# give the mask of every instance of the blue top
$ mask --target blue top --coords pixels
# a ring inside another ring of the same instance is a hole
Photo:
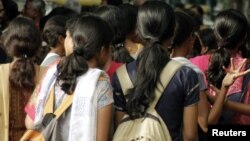
[[[173,141],[181,141],[182,135],[181,130],[183,119],[183,111],[185,106],[189,106],[195,104],[199,101],[199,84],[197,74],[190,67],[182,66],[176,73],[170,81],[158,103],[156,106],[156,110],[163,120],[167,126]],[[115,109],[119,111],[126,112],[126,101],[124,95],[122,94],[122,90],[116,72],[112,79],[112,83],[114,90],[114,103]],[[126,65],[131,81],[135,83],[136,75],[136,63],[135,61]]]

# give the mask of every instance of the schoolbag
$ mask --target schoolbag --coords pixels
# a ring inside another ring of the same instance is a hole
[[[172,60],[168,62],[168,63],[163,69],[160,75],[160,79],[158,80],[157,85],[155,91],[155,98],[150,104],[148,108],[144,117],[138,118],[133,120],[126,114],[123,118],[115,132],[114,136],[113,137],[113,141],[172,141],[172,139],[168,129],[164,122],[160,116],[155,109],[155,107],[157,103],[165,89],[177,70],[182,66],[181,64],[173,60]],[[117,75],[125,95],[128,93],[128,88],[133,86],[133,85],[129,78],[128,72],[125,72],[126,66],[117,70]]]

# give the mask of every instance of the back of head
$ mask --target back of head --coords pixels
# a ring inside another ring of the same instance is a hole
[[[235,47],[239,47],[240,43],[244,40],[247,34],[248,23],[246,17],[239,11],[231,9],[229,9],[218,14],[218,15],[215,20],[214,27],[214,33],[216,37],[218,44],[219,47],[224,47],[231,50],[237,48]]]
[[[127,27],[128,24],[125,19],[126,19],[125,15],[121,9],[115,6],[109,5],[105,5],[100,7],[95,11],[95,13],[111,25],[111,26],[114,30],[115,35],[112,45],[113,43],[112,50],[112,59],[117,62],[125,63],[127,62],[131,62],[132,58],[124,47],[124,43],[126,36],[128,32]]]
[[[2,0],[2,2],[4,10],[4,16],[5,20],[11,21],[13,19],[19,14],[18,10],[18,6],[17,6],[16,2],[15,2],[12,0]]]
[[[67,18],[64,16],[57,15],[57,16],[52,17],[46,22],[43,32],[43,38],[47,44],[51,47],[55,47],[57,44],[59,36],[61,36],[65,38],[66,34],[66,24]]]
[[[197,19],[196,19],[198,22],[198,24],[200,27],[203,23],[203,19],[204,11],[200,5],[195,4],[191,6],[190,9],[193,13],[194,11],[195,16],[197,16]]]
[[[36,52],[40,46],[41,44],[41,40],[39,32],[33,21],[27,18],[22,17],[18,17],[11,22],[3,36],[4,36],[4,45],[6,48],[10,56],[17,58],[17,60],[13,65],[12,69],[10,73],[10,87],[14,90],[16,90],[21,89],[18,91],[27,91],[31,92],[33,89],[35,84],[34,81],[35,72],[34,68],[34,64],[32,60]]]
[[[47,20],[54,16],[59,15],[64,16],[66,18],[73,18],[78,16],[78,13],[68,8],[64,7],[57,7],[53,9],[52,9],[50,13],[42,18],[40,22],[40,28],[43,29]]]
[[[122,12],[125,16],[125,20],[126,24],[123,26],[127,26],[126,27],[127,34],[131,33],[135,31],[137,18],[138,11],[138,7],[130,4],[125,3],[127,4],[123,4],[118,7],[121,8]]]
[[[11,22],[3,36],[4,36],[4,45],[7,49],[8,52],[10,56],[15,57],[22,57],[25,55],[28,57],[33,57],[37,49],[40,47],[41,41],[40,35],[38,30],[34,23],[34,22],[27,18],[22,17],[18,17]]]
[[[70,34],[72,38],[73,44],[73,53],[70,54],[63,59],[59,64],[57,68],[59,73],[57,80],[59,80],[57,81],[63,80],[64,83],[61,84],[62,90],[69,94],[73,93],[76,85],[76,81],[77,77],[87,72],[88,68],[87,62],[97,56],[100,52],[102,48],[109,49],[111,43],[113,39],[113,31],[109,24],[100,18],[95,16],[87,15],[89,16],[85,16],[81,17],[74,22],[73,21],[73,26],[69,26],[70,28],[69,32],[71,32]],[[97,64],[98,66],[96,67],[102,68],[105,64],[107,62],[103,62],[103,64]]]
[[[155,94],[155,88],[161,72],[164,67],[169,61],[169,57],[167,53],[167,49],[166,45],[170,45],[172,36],[173,36],[175,27],[175,17],[173,9],[167,3],[158,1],[147,1],[139,8],[137,22],[137,26],[138,34],[141,40],[144,45],[144,48],[137,60],[138,67],[137,68],[137,73],[135,87],[131,96],[128,101],[127,109],[129,114],[131,118],[135,118],[139,117],[144,116],[150,102],[154,100]]]
[[[33,19],[34,18],[36,18],[31,16],[38,16],[40,18],[44,16],[46,11],[45,6],[46,6],[44,1],[42,0],[26,0],[24,7],[24,12],[23,10],[24,14],[23,12],[24,15],[29,17]]]
[[[216,50],[217,48],[218,50],[218,48],[215,35],[214,36],[214,32],[211,28],[208,28],[200,30],[198,34],[200,35],[198,36],[200,40],[202,46],[207,47],[207,51],[204,53],[210,53]]]
[[[246,45],[244,45],[246,40],[248,27],[248,23],[246,17],[240,12],[236,10],[230,9],[229,10],[223,11],[219,13],[215,20],[214,27],[214,32],[218,45],[219,49],[214,54],[211,58],[211,62],[209,67],[207,73],[208,82],[218,87],[219,88],[223,79],[226,74],[222,68],[223,66],[228,67],[230,61],[230,57],[232,57],[233,53],[237,53],[241,50],[245,50]]]
[[[104,5],[96,9],[95,13],[99,16],[104,20],[109,23],[114,30],[115,36],[113,43],[113,45],[123,43],[125,39],[126,35],[125,20],[124,15],[123,15],[121,10],[118,7],[110,5]]]
[[[174,33],[175,23],[175,18],[173,10],[169,5],[164,2],[156,1],[147,1],[140,7],[139,8],[137,22],[137,28],[139,37],[141,38],[144,43],[147,43],[151,41],[157,41],[162,42],[172,37]]]
[[[179,11],[175,12],[176,23],[175,32],[173,40],[172,48],[175,48],[179,46],[185,42],[191,35],[194,35],[195,29],[195,24],[193,18],[187,14],[183,12],[177,12]]]

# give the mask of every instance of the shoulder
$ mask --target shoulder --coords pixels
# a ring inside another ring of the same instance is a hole
[[[106,81],[110,82],[110,81],[109,77],[107,73],[102,71],[98,79],[98,81]]]

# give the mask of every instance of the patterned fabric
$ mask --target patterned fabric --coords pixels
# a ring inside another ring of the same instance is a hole
[[[16,92],[17,93],[12,93],[10,97],[10,105],[9,122],[9,141],[16,141],[20,140],[20,139],[25,131],[26,129],[25,124],[24,120],[25,121],[26,114],[23,109],[29,98],[29,95]]]
[[[0,65],[0,69],[6,68],[5,71],[1,71],[0,76],[6,76],[4,77],[0,77],[2,78],[1,83],[6,84],[2,87],[2,90],[4,86],[5,91],[1,91],[0,89],[0,95],[5,97],[4,101],[0,103],[2,108],[3,107],[9,107],[5,109],[4,108],[3,116],[0,115],[0,121],[2,121],[1,117],[2,118],[5,118],[5,116],[7,120],[5,124],[4,122],[4,126],[3,128],[2,124],[0,128],[2,128],[0,134],[1,141],[18,141],[26,130],[25,124],[25,120],[26,114],[23,110],[26,104],[29,99],[31,94],[27,93],[21,93],[18,91],[13,91],[11,88],[9,91],[9,81],[8,76],[9,78],[10,64]],[[5,128],[6,132],[2,136],[2,129]],[[39,79],[41,74],[40,73],[42,69],[40,67],[39,72]],[[6,117],[6,115],[10,115],[8,116]],[[9,127],[8,129],[5,127]],[[0,113],[1,115],[1,110]]]

